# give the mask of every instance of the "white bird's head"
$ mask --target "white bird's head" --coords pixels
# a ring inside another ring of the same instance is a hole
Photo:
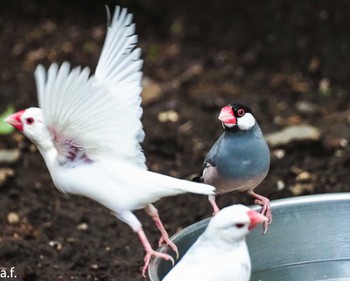
[[[218,118],[222,123],[225,129],[229,129],[248,130],[252,128],[253,128],[256,123],[256,121],[254,117],[250,108],[242,104],[234,103],[223,107]]]
[[[223,240],[234,241],[239,240],[243,238],[257,225],[267,221],[267,218],[261,214],[243,205],[233,205],[222,209],[218,214],[213,217],[208,226],[206,231],[210,236],[225,239]]]
[[[44,140],[47,140],[48,132],[44,120],[42,112],[43,111],[39,108],[32,107],[27,109],[19,111],[5,118],[5,122],[9,123],[11,125],[21,132],[27,137],[34,143],[37,144]]]

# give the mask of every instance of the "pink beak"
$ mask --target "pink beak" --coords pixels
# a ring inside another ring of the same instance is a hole
[[[250,219],[250,224],[248,229],[251,230],[256,226],[262,223],[267,221],[268,219],[268,218],[261,214],[253,210],[251,210],[247,212],[247,213]]]
[[[4,121],[8,123],[14,127],[18,130],[22,132],[23,130],[23,124],[21,120],[21,117],[24,112],[24,110],[21,110],[7,117]]]
[[[218,118],[221,121],[226,124],[235,125],[237,124],[237,121],[236,117],[235,117],[232,109],[231,106],[224,106],[221,110],[220,114]]]

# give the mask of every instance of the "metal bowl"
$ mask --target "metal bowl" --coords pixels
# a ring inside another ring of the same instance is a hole
[[[320,280],[337,281],[350,280],[350,193],[340,193],[336,194],[328,194],[305,196],[276,200],[271,202],[273,221],[266,235],[262,235],[262,228],[258,227],[249,234],[247,239],[252,265],[252,272],[251,281],[316,281]],[[174,235],[171,239],[177,246],[181,258],[206,227],[210,219],[205,219],[186,228]],[[149,267],[150,281],[161,281],[171,268],[171,263],[155,257]],[[175,255],[166,247],[161,247],[158,251]],[[254,205],[253,209],[260,209]]]

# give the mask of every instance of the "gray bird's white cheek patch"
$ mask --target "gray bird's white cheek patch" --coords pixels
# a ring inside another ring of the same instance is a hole
[[[255,125],[256,121],[254,117],[251,113],[246,113],[244,116],[238,119],[237,118],[237,123],[238,127],[242,130],[248,130],[252,128]]]

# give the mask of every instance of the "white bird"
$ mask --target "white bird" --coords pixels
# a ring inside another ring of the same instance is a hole
[[[203,234],[197,240],[189,249],[179,262],[175,266],[165,277],[162,281],[196,280],[205,281],[249,281],[251,272],[251,265],[250,258],[245,238],[249,231],[259,224],[267,221],[267,217],[243,205],[232,205],[221,210],[212,218]]]
[[[35,144],[42,155],[55,185],[61,192],[83,196],[93,199],[108,208],[121,220],[126,223],[137,233],[146,252],[143,271],[144,276],[152,255],[173,261],[170,255],[162,254],[153,250],[143,230],[140,222],[131,211],[143,208],[152,217],[161,233],[160,243],[166,243],[177,253],[177,248],[171,241],[158,215],[157,209],[151,204],[163,197],[189,192],[201,194],[214,194],[215,187],[178,179],[148,171],[145,162],[145,157],[140,145],[144,138],[144,133],[140,119],[142,112],[140,95],[142,74],[141,69],[143,62],[140,58],[141,50],[135,47],[137,40],[135,33],[135,26],[132,22],[132,14],[128,14],[126,9],[116,8],[115,13],[109,25],[101,55],[94,75],[90,75],[89,69],[77,67],[72,70],[69,63],[65,62],[60,66],[52,63],[47,72],[41,64],[36,68],[35,77],[40,108],[29,108],[18,112],[6,118],[7,122],[22,132]]]

